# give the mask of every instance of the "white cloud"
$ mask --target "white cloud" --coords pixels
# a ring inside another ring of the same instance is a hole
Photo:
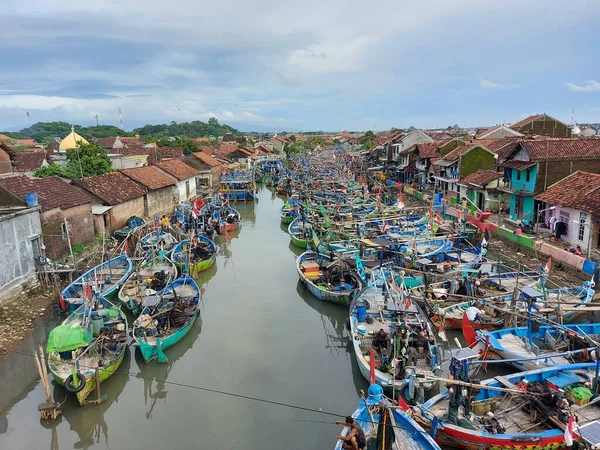
[[[578,85],[571,83],[567,82],[566,85],[569,90],[577,92],[600,92],[600,82],[593,80],[584,81],[582,85]]]
[[[288,63],[310,71],[319,72],[339,72],[354,71],[360,69],[362,65],[361,63],[367,52],[371,39],[367,37],[359,37],[346,42],[315,44],[310,45],[302,49],[294,50],[290,55],[288,59]]]
[[[480,79],[479,83],[481,88],[486,89],[494,89],[505,90],[516,89],[521,87],[521,84],[502,84],[485,79]]]

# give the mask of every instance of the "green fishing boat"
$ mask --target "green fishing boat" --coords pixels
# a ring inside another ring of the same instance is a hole
[[[88,286],[88,299],[65,319],[62,324],[54,328],[49,334],[47,347],[49,369],[57,383],[65,387],[68,392],[74,394],[81,406],[85,405],[88,397],[96,388],[98,384],[103,382],[111,376],[120,366],[128,349],[127,345],[128,327],[126,318],[122,311],[107,300],[92,293]]]
[[[212,266],[216,259],[216,244],[205,236],[195,236],[191,241],[188,239],[182,241],[176,245],[171,254],[171,259],[182,272],[186,270],[188,274],[193,277],[199,273],[206,270]]]
[[[290,236],[292,243],[296,246],[302,249],[306,249],[308,243],[312,238],[312,226],[310,222],[304,221],[299,218],[295,218],[290,224],[288,228],[288,232]]]
[[[162,291],[147,299],[140,315],[133,324],[133,337],[146,363],[156,360],[162,363],[169,362],[163,351],[176,344],[187,334],[193,325],[199,312],[198,308],[200,296],[200,290],[194,279],[185,274],[171,283]]]

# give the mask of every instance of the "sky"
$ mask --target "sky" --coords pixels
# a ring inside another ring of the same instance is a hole
[[[425,0],[408,2],[400,0],[225,0],[208,2],[203,0],[104,0],[97,2],[74,0],[4,0],[0,9],[0,130],[18,129],[38,121],[63,121],[82,124],[94,124],[96,114],[100,124],[118,124],[121,108],[126,130],[147,123],[185,122],[213,117],[246,130],[381,130],[406,127],[437,128],[456,124],[467,127],[515,122],[534,113],[545,113],[571,124],[572,108],[577,123],[600,122],[600,10],[595,1],[513,0]]]

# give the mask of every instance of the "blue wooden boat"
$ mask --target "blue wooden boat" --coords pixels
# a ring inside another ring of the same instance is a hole
[[[125,252],[120,255],[106,261],[90,269],[75,280],[61,291],[58,305],[61,312],[71,313],[84,303],[84,285],[92,287],[103,298],[110,299],[117,293],[120,287],[130,275],[133,270],[133,263]]]
[[[247,201],[255,199],[255,187],[254,174],[249,171],[241,171],[230,174],[225,174],[221,176],[219,192],[222,197],[231,201]]]
[[[193,325],[199,312],[200,289],[192,277],[184,274],[155,295],[147,298],[140,315],[133,324],[133,337],[145,361],[149,362],[155,359],[159,362],[164,363],[169,361],[163,351],[179,342],[187,334]]]
[[[177,242],[177,239],[169,232],[158,230],[157,231],[153,231],[145,235],[139,240],[139,244],[141,248],[144,253],[155,252],[162,250],[166,251],[170,251],[174,246]]]
[[[210,268],[214,263],[216,259],[216,246],[214,242],[205,236],[200,235],[192,238],[195,242],[190,243],[190,239],[183,240],[174,247],[171,254],[171,259],[183,273],[184,269],[192,276]],[[201,252],[199,247],[202,247]]]
[[[509,450],[528,449],[556,449],[568,447],[565,441],[565,429],[571,413],[575,418],[573,442],[579,440],[580,434],[594,437],[586,430],[597,431],[600,427],[600,409],[596,403],[597,395],[587,389],[589,398],[583,398],[576,389],[585,386],[596,387],[596,363],[580,363],[539,368],[535,370],[481,380],[481,385],[474,392],[467,388],[453,387],[454,397],[452,403],[448,391],[438,394],[424,403],[412,407],[414,419],[434,436],[438,444],[455,448],[484,450],[505,449]],[[579,405],[563,409],[564,402],[560,400],[566,394],[579,401]],[[459,414],[458,405],[468,408],[469,414]],[[579,407],[589,403],[584,409]],[[462,397],[464,391],[468,397]]]
[[[596,348],[600,335],[600,323],[587,323],[585,324],[573,324],[546,326],[541,326],[535,331],[529,327],[520,327],[499,329],[494,331],[478,330],[476,336],[476,342],[471,346],[488,360],[505,360],[510,365],[522,370],[533,370],[540,367],[567,364],[572,361],[590,360],[589,352],[582,350]]]
[[[441,356],[432,329],[423,311],[408,295],[402,280],[403,275],[398,271],[389,267],[381,267],[372,271],[368,286],[350,305],[349,323],[350,333],[358,367],[361,373],[367,380],[371,379],[370,368],[371,350],[376,349],[374,356],[376,360],[374,382],[381,385],[385,390],[400,392],[404,385],[409,374],[414,372],[417,376],[432,375],[440,370]],[[410,366],[404,361],[402,366],[393,367],[392,356],[401,354],[403,349],[408,350],[412,345],[419,350]],[[384,330],[386,342],[385,349],[381,347],[377,348],[375,341],[376,335],[380,330]],[[434,383],[429,383],[425,388],[431,388]]]
[[[296,267],[302,284],[318,299],[326,302],[349,306],[351,301],[359,293],[363,286],[363,282],[350,265],[342,259],[333,259],[326,255],[319,253],[308,251],[299,256],[296,261]]]

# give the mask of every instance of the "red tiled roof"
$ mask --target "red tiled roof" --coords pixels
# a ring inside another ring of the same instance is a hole
[[[523,170],[533,166],[537,164],[536,162],[526,161],[519,161],[512,160],[510,161],[506,161],[500,165],[503,167],[512,168],[519,170]]]
[[[85,194],[62,179],[56,176],[44,178],[30,178],[23,175],[10,177],[0,178],[0,185],[13,194],[18,197],[24,199],[27,193],[36,193],[38,196],[38,202],[44,212],[55,208],[67,209],[88,203],[91,203],[91,199]]]
[[[146,188],[142,186],[120,172],[111,172],[102,175],[87,177],[81,179],[73,180],[72,183],[85,189],[98,198],[109,205],[116,205],[143,196],[147,192]]]
[[[514,129],[519,128],[528,124],[538,119],[542,118],[545,114],[535,114],[537,115],[532,115],[518,122],[511,125],[510,124],[510,128]]]
[[[522,141],[522,145],[528,153],[532,160],[559,159],[571,159],[575,158],[588,159],[600,159],[600,140],[596,139],[580,138],[566,138],[564,139],[546,139],[526,140]]]
[[[596,216],[600,215],[600,174],[588,173],[590,172],[577,171],[558,182],[552,185],[544,192],[536,196],[535,199],[552,205],[571,208],[588,212]]]
[[[432,158],[439,158],[440,154],[439,153],[439,147],[438,143],[420,143],[416,145],[419,152],[419,159]]]
[[[172,160],[157,162],[156,165],[158,167],[176,178],[181,181],[197,176],[199,173],[198,171],[190,166],[179,160],[174,159]]]
[[[192,155],[210,167],[217,167],[222,165],[222,163],[210,155],[203,152],[196,152]]]
[[[34,146],[38,143],[34,140],[36,139],[16,139],[15,141],[15,145],[26,146]]]
[[[178,182],[174,178],[160,170],[154,166],[148,166],[144,167],[140,167],[127,169],[123,169],[120,171],[128,177],[141,184],[150,190],[156,190],[175,185]]]
[[[460,180],[460,184],[469,186],[470,185],[477,187],[482,187],[491,182],[498,179],[503,177],[505,175],[501,172],[491,171],[480,171],[469,174]]]
[[[2,134],[0,134],[0,141],[13,141],[14,139],[6,135]]]
[[[271,154],[272,152],[266,147],[262,145],[257,146],[255,149],[258,153]]]
[[[117,138],[115,137],[106,137],[102,138],[97,138],[96,141],[99,145],[106,149],[112,149],[114,146],[115,142]]]
[[[139,145],[143,146],[144,144],[142,139],[135,137],[119,137],[119,139],[123,144],[128,145]]]
[[[231,133],[225,133],[222,138],[222,142],[236,142],[236,136]]]
[[[32,172],[36,170],[41,167],[43,163],[46,159],[46,155],[44,151],[37,151],[33,152],[26,152],[16,153],[13,160],[14,164],[14,170],[17,172]]]

